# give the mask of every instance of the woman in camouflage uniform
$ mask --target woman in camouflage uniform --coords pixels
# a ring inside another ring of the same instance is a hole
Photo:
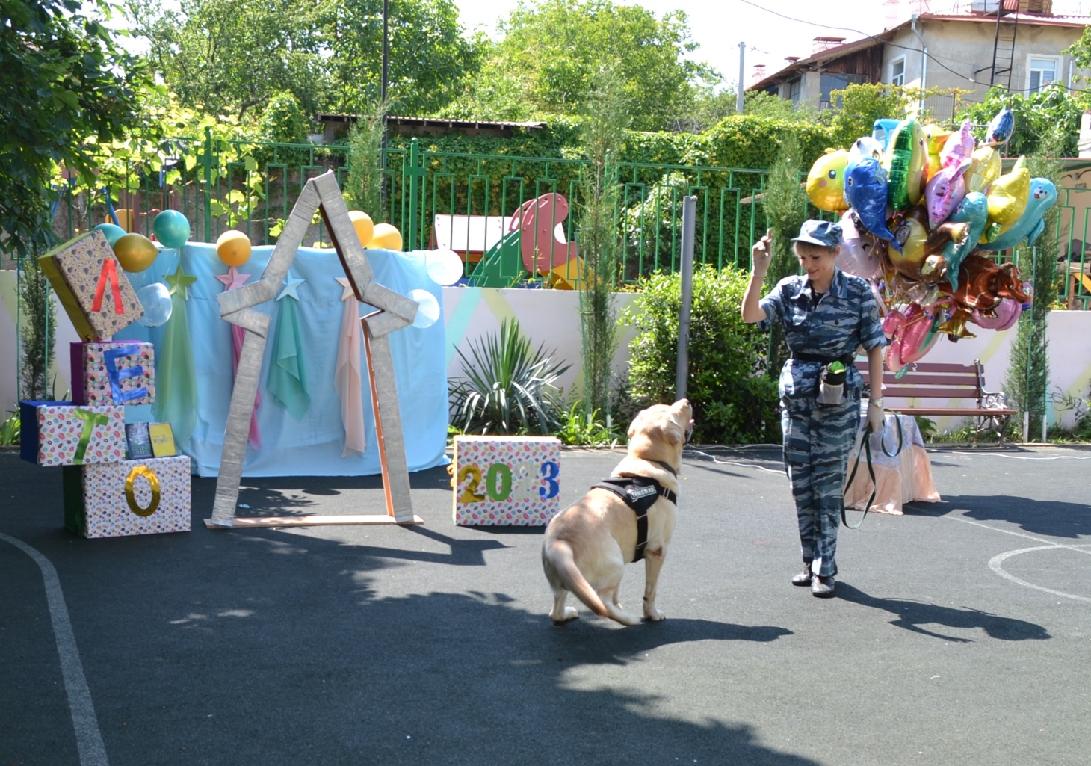
[[[841,226],[827,221],[808,220],[793,240],[795,253],[805,274],[784,278],[763,298],[758,299],[771,256],[771,230],[752,248],[752,274],[743,300],[742,317],[748,323],[760,322],[766,330],[774,321],[782,325],[791,355],[780,373],[779,388],[785,465],[795,501],[804,569],[790,580],[795,586],[810,586],[815,597],[833,596],[837,571],[835,557],[846,464],[858,430],[862,380],[852,361],[861,346],[868,354],[870,391],[882,394],[882,348],[886,344],[876,301],[865,279],[841,272],[834,264],[841,242]],[[846,365],[843,394],[836,403],[828,404],[817,401],[823,368],[837,360]],[[869,427],[879,431],[883,421],[881,397],[873,395],[868,404]]]

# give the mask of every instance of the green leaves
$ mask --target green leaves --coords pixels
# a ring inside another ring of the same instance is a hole
[[[533,350],[527,337],[522,336],[517,319],[507,318],[501,324],[499,334],[468,342],[469,353],[456,349],[462,363],[464,378],[452,379],[450,387],[451,410],[455,425],[464,433],[512,435],[525,433],[550,434],[557,430],[561,421],[562,406],[556,380],[569,369],[569,365],[553,361],[542,345]]]

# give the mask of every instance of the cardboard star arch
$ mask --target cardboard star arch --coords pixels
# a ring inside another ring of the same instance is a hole
[[[405,448],[388,334],[411,324],[418,308],[416,302],[373,281],[373,274],[351,222],[332,170],[305,183],[260,280],[217,295],[222,318],[246,330],[230,405],[211,519],[204,521],[209,528],[293,526],[332,524],[420,524],[423,519],[413,514]],[[386,510],[385,515],[320,516],[316,515],[239,518],[236,511],[247,438],[271,318],[253,307],[277,297],[316,210],[321,213],[356,299],[377,309],[361,318],[378,444]]]

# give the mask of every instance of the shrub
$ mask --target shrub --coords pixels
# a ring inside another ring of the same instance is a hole
[[[450,402],[455,424],[463,433],[509,435],[526,433],[551,434],[558,429],[562,421],[563,405],[556,380],[569,369],[569,365],[553,361],[543,346],[533,349],[529,341],[521,332],[517,320],[509,318],[502,321],[499,335],[490,335],[479,341],[469,341],[469,355],[456,348],[466,377],[452,380],[450,387]]]
[[[765,353],[766,335],[755,326],[743,323],[739,311],[749,274],[731,267],[719,270],[707,265],[694,269],[689,342],[687,395],[695,409],[694,441],[702,443],[779,442],[776,383],[767,375]],[[673,401],[679,332],[680,274],[655,274],[639,282],[640,295],[621,318],[639,329],[631,343],[628,390],[633,412],[656,402]],[[623,418],[633,413],[618,413]]]

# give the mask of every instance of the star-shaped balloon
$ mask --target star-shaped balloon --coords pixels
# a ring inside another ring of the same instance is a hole
[[[173,296],[177,294],[181,291],[181,296],[183,300],[188,300],[188,290],[191,285],[196,282],[196,277],[190,274],[186,274],[183,270],[182,264],[179,262],[176,270],[172,275],[167,275],[164,279],[168,285],[170,294]]]
[[[230,290],[245,284],[250,278],[251,274],[240,273],[236,266],[231,266],[225,274],[214,277],[223,284],[225,290]]]
[[[306,280],[301,278],[295,278],[288,275],[285,279],[285,283],[283,288],[276,299],[278,301],[286,297],[290,297],[294,299],[298,302],[300,300],[297,292],[299,288]]]

